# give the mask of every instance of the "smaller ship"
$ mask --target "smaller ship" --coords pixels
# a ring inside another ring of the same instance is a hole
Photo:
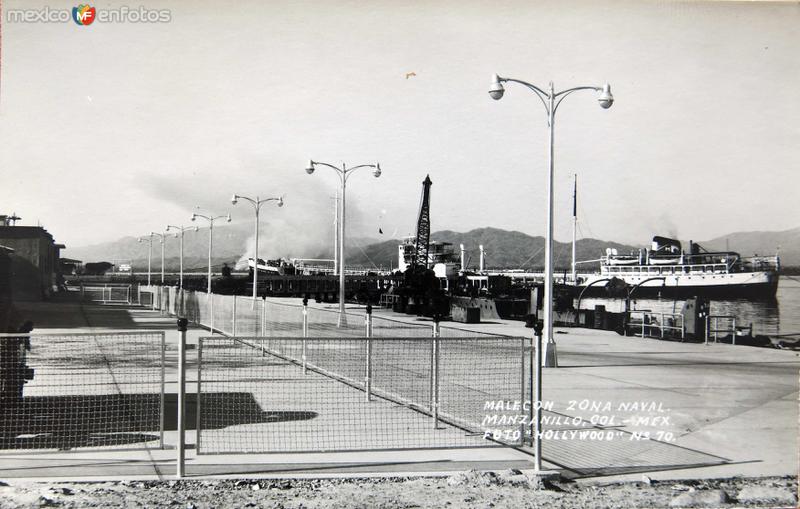
[[[594,262],[600,261],[600,272],[578,279],[579,287],[586,289],[587,294],[600,294],[604,286],[613,279],[621,280],[630,287],[636,287],[636,296],[655,295],[676,298],[694,296],[726,298],[775,298],[778,286],[780,261],[778,256],[763,256],[743,257],[738,253],[731,251],[714,252],[708,251],[698,244],[690,241],[688,251],[684,251],[680,241],[655,235],[650,249],[640,249],[637,253],[619,254],[616,249],[607,249],[606,254]]]
[[[284,259],[274,260],[266,260],[259,258],[257,266],[259,273],[278,275],[289,275],[294,274],[295,270],[293,265]],[[248,258],[248,266],[250,270],[254,267],[253,258]]]
[[[450,278],[458,276],[460,265],[458,257],[455,253],[454,248],[452,243],[446,242],[430,241],[427,253],[428,257],[426,265],[432,269],[438,278]],[[397,270],[403,272],[414,263],[414,257],[417,252],[416,236],[410,236],[403,239],[403,241],[398,247],[398,266]]]

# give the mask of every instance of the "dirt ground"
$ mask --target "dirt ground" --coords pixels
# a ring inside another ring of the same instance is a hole
[[[321,480],[230,480],[69,483],[0,482],[0,507],[7,509],[38,507],[82,508],[87,507],[171,507],[191,509],[222,508],[390,508],[478,507],[483,508],[650,508],[673,507],[797,507],[797,479],[788,477],[685,481],[651,481],[645,477],[638,483],[578,483],[561,480],[543,481],[530,479],[518,471],[511,470],[497,473],[469,471],[444,478],[349,479]]]

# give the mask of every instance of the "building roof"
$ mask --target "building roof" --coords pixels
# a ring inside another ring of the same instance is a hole
[[[34,226],[6,226],[0,225],[0,239],[13,239],[45,237],[46,238],[53,242],[53,237],[47,230],[42,227]]]

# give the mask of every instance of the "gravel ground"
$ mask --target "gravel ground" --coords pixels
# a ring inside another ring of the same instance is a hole
[[[561,480],[545,481],[531,480],[517,470],[496,473],[470,471],[443,478],[301,480],[228,480],[68,483],[0,482],[0,507],[7,509],[37,507],[171,507],[191,509],[216,508],[392,508],[476,507],[485,508],[649,508],[672,507],[796,507],[797,480],[791,477],[746,479],[741,478],[691,481],[651,481],[645,477],[639,483],[578,483]]]

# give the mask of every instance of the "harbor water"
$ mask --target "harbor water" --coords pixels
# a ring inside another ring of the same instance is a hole
[[[762,334],[772,337],[796,334],[795,338],[787,338],[787,340],[800,339],[800,276],[781,276],[775,300],[750,301],[741,299],[733,300],[711,300],[710,305],[711,315],[723,315],[735,317],[738,326],[746,327],[753,323],[753,334]],[[634,298],[631,302],[631,310],[644,310],[660,313],[680,313],[685,300],[644,298],[640,299]],[[625,309],[625,299],[597,298],[586,298],[581,301],[581,309],[591,309],[598,305],[604,305],[608,311],[621,312]]]

